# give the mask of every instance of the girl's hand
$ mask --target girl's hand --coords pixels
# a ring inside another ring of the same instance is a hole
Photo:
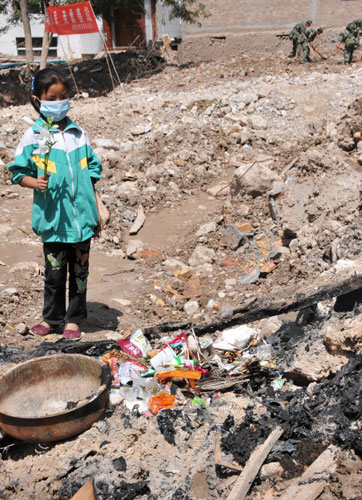
[[[46,190],[48,188],[48,184],[50,175],[48,173],[47,175],[43,175],[37,178],[36,181],[36,185],[37,183],[36,189],[42,190]]]

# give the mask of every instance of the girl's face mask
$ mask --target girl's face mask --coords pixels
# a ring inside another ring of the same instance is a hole
[[[58,122],[65,118],[71,107],[69,99],[66,99],[58,101],[46,101],[40,100],[40,106],[39,110],[42,115],[48,118],[48,117],[53,118],[54,122]]]

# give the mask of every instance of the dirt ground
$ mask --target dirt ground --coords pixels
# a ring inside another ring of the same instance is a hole
[[[312,52],[313,63],[305,65],[288,57],[290,41],[279,41],[275,51],[245,49],[241,55],[228,60],[168,65],[159,73],[121,85],[107,96],[74,98],[70,117],[86,130],[105,170],[97,189],[110,218],[100,237],[92,242],[90,278],[88,284],[88,317],[82,326],[82,342],[116,341],[139,328],[145,329],[163,324],[213,325],[249,301],[300,294],[311,287],[338,284],[344,276],[356,276],[361,270],[361,213],[362,129],[360,88],[362,83],[361,52],[356,52],[353,66],[342,65],[343,52],[337,52],[330,33],[320,50],[328,57],[324,60]],[[361,297],[358,291],[352,298],[324,300],[302,317],[297,311],[253,322],[250,326],[273,345],[276,360],[287,381],[282,391],[273,395],[267,378],[258,387],[206,392],[207,409],[194,410],[187,395],[180,394],[176,411],[168,417],[176,429],[174,445],[163,438],[161,419],[138,415],[119,404],[82,435],[43,447],[20,444],[5,436],[0,443],[0,499],[70,499],[89,477],[94,476],[100,499],[202,499],[227,498],[235,472],[215,466],[215,438],[221,434],[224,458],[245,465],[227,440],[264,421],[265,427],[252,442],[254,446],[281,417],[270,410],[275,401],[288,401],[300,425],[284,439],[298,450],[292,453],[281,451],[271,461],[283,464],[282,476],[257,477],[248,499],[278,498],[296,476],[300,475],[329,444],[341,446],[335,470],[319,498],[325,500],[362,498],[361,453],[361,385],[351,364],[361,353]],[[0,108],[0,194],[2,213],[0,224],[0,375],[47,342],[48,353],[61,337],[55,333],[43,339],[30,335],[28,329],[42,318],[42,245],[31,229],[32,192],[10,184],[6,166],[26,125],[22,116],[36,117],[30,104]],[[342,393],[332,393],[333,377],[344,388],[360,387],[351,396],[357,408],[340,418],[327,412],[328,401],[343,414]],[[300,432],[306,401],[312,417],[304,438]],[[140,210],[146,220],[135,236],[128,233]],[[211,329],[202,339],[216,340],[221,331]],[[349,361],[351,368],[340,378],[341,370]],[[316,388],[328,397],[310,396]],[[183,280],[178,273],[186,268],[191,270]]]

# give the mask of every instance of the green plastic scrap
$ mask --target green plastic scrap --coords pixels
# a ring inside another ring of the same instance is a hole
[[[195,396],[191,403],[193,407],[194,406],[197,406],[207,408],[206,401],[203,399],[197,396]]]
[[[272,381],[271,385],[275,390],[279,390],[283,387],[286,380],[282,378],[277,378]]]

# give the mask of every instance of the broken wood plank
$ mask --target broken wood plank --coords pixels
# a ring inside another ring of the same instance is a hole
[[[362,264],[359,260],[350,270],[341,271],[333,276],[326,276],[324,282],[321,283],[321,278],[304,288],[302,284],[282,290],[277,294],[259,298],[238,308],[234,309],[232,317],[228,319],[221,319],[217,321],[194,324],[187,322],[170,322],[150,327],[144,328],[144,333],[152,335],[156,335],[160,333],[193,328],[197,335],[201,335],[205,333],[210,333],[237,325],[245,324],[265,318],[287,313],[291,311],[298,311],[332,298],[337,297],[362,288]]]
[[[165,53],[167,60],[171,63],[175,63],[176,61],[177,55],[171,46],[171,42],[170,38],[168,34],[164,34],[162,37],[162,40],[164,45]]]
[[[72,500],[96,500],[96,495],[94,485],[94,479],[90,478],[78,491],[71,499]]]
[[[138,232],[142,227],[145,221],[145,216],[144,211],[142,206],[139,206],[137,216],[132,226],[129,231],[130,236],[131,235],[134,235],[138,233]]]
[[[250,456],[242,472],[236,482],[231,492],[227,498],[227,500],[243,500],[247,494],[254,480],[260,469],[274,445],[284,432],[282,428],[278,427],[272,431],[264,443],[257,447]]]
[[[329,481],[331,475],[335,473],[337,466],[337,460],[340,449],[334,445],[330,445],[308,468],[303,474],[292,483],[278,500],[314,500],[320,495]]]

